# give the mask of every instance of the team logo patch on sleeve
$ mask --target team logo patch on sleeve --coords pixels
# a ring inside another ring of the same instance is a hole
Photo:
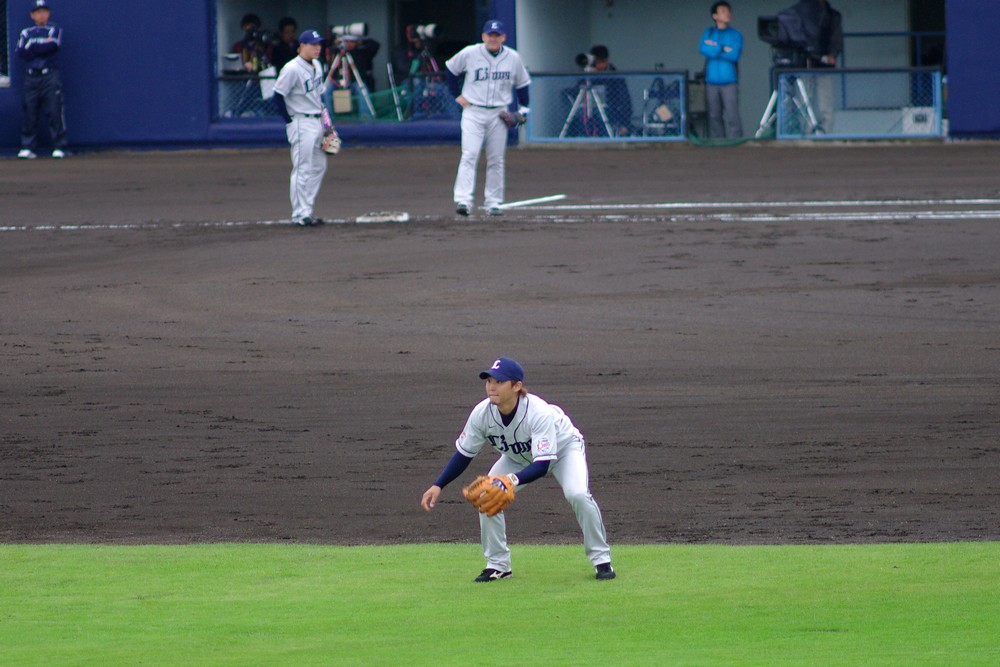
[[[550,454],[553,448],[552,442],[547,438],[543,437],[538,441],[537,446],[537,454],[542,455]]]

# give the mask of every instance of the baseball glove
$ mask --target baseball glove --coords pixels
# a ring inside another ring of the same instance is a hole
[[[329,154],[337,154],[341,147],[341,140],[334,129],[331,128],[326,130],[321,147],[323,151]]]
[[[513,129],[526,122],[526,117],[524,114],[517,112],[512,112],[508,110],[503,110],[500,115],[501,120],[508,126],[506,127]]]
[[[469,485],[463,489],[463,495],[478,511],[491,517],[501,512],[514,501],[515,495],[514,488],[516,484],[512,476],[504,475],[502,476],[479,476]]]

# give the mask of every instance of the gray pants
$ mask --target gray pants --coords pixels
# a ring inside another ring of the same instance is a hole
[[[737,138],[743,135],[738,102],[738,84],[720,85],[706,84],[707,107],[709,120],[709,136],[713,138]]]
[[[585,554],[593,566],[610,562],[611,555],[600,510],[589,490],[589,475],[584,450],[564,452],[550,467],[550,473],[561,486],[565,497],[573,509],[583,533]],[[480,513],[481,537],[487,567],[502,571],[511,571],[511,554],[507,542],[504,512],[492,517]],[[502,455],[490,470],[491,476],[517,472],[526,467]],[[524,492],[518,487],[518,495]]]

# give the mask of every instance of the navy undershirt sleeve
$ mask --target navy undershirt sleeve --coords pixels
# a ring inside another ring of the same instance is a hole
[[[443,488],[449,483],[455,479],[464,472],[473,460],[456,451],[435,483],[436,486]]]
[[[286,124],[291,122],[292,119],[287,109],[283,95],[279,93],[275,92],[273,96],[278,112],[284,119]]]
[[[520,107],[529,107],[529,86],[523,86],[523,87],[515,89],[516,96],[517,98],[517,102]]]
[[[520,471],[516,473],[518,480],[519,486],[539,479],[547,474],[551,462],[547,460],[545,461],[537,461],[530,464]]]
[[[461,95],[461,91],[464,80],[464,73],[460,76],[453,74],[446,66],[445,68],[447,85],[453,97],[457,98]]]

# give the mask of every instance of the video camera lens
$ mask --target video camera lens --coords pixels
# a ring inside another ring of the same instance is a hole
[[[356,22],[354,23],[331,26],[330,29],[333,34],[338,37],[351,36],[358,37],[362,37],[366,36],[368,31],[366,22]]]
[[[438,38],[440,36],[441,32],[437,24],[426,24],[422,25],[414,25],[414,31],[417,36],[425,40]]]
[[[583,68],[592,67],[595,62],[595,58],[593,54],[589,53],[579,53],[575,58],[575,62],[577,66]]]

